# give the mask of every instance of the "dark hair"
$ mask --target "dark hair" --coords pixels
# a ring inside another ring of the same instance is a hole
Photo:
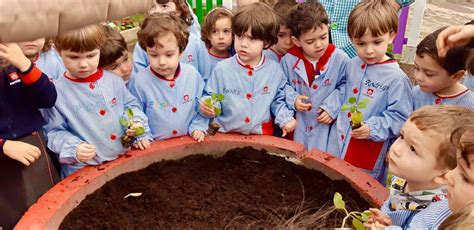
[[[398,26],[398,16],[396,11],[388,0],[373,0],[367,1],[361,1],[351,12],[348,19],[348,25],[347,30],[350,38],[360,38],[364,36],[367,32],[371,32],[372,36],[377,37],[383,35],[387,33],[397,32]]]
[[[273,10],[266,4],[257,2],[252,4],[246,5],[240,8],[233,18],[232,26],[232,30],[235,35],[240,36],[246,33],[250,27],[251,31],[251,36],[258,40],[262,40],[265,44],[266,48],[270,47],[278,42],[278,38],[277,35],[279,31],[280,27],[277,17]]]
[[[52,49],[50,48],[52,48],[54,44],[53,43],[53,38],[51,37],[47,37],[46,36],[44,45],[41,51],[42,52],[46,52],[50,50]]]
[[[103,25],[104,31],[106,35],[106,40],[104,44],[100,49],[100,53],[99,66],[102,67],[111,65],[115,63],[117,59],[121,58],[127,50],[127,45],[122,35],[116,30],[108,26]]]
[[[278,17],[279,23],[281,25],[283,25],[288,26],[289,16],[290,13],[293,7],[297,4],[295,0],[279,0],[274,4],[273,9]]]
[[[293,8],[288,17],[287,21],[288,26],[290,29],[294,37],[299,38],[303,34],[312,30],[320,27],[324,24],[328,25],[329,21],[328,16],[323,6],[318,2],[304,2],[306,3],[299,4]]]
[[[207,48],[211,48],[211,44],[209,38],[212,30],[215,26],[216,21],[222,18],[229,18],[232,23],[233,14],[231,11],[225,8],[221,7],[217,7],[208,13],[205,19],[201,29],[201,39],[205,44]]]
[[[179,51],[183,52],[187,45],[189,36],[189,32],[187,27],[183,21],[177,16],[170,14],[164,14],[156,13],[148,16],[144,21],[141,30],[137,31],[137,35],[139,46],[146,51],[146,47],[153,47],[156,45],[163,47],[166,44],[156,44],[155,40],[156,38],[161,36],[169,32],[173,34],[176,38],[178,43]]]
[[[432,58],[441,66],[451,75],[461,70],[466,70],[466,65],[471,50],[467,47],[454,47],[448,50],[444,58],[439,57],[436,42],[438,35],[448,27],[443,27],[433,32],[425,37],[418,45],[416,51],[416,55],[421,57],[426,54]]]
[[[159,4],[165,4],[171,1],[175,3],[176,5],[176,10],[179,11],[180,15],[179,17],[186,23],[188,27],[192,25],[193,23],[193,19],[192,14],[190,11],[186,2],[186,0],[155,0],[153,1]]]
[[[59,51],[64,50],[70,50],[73,52],[87,52],[91,51],[95,49],[99,49],[104,43],[106,38],[103,29],[102,25],[98,24],[92,24],[78,29],[62,33],[55,37],[54,42],[55,46]]]

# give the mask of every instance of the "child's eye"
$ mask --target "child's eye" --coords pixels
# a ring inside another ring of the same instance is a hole
[[[414,147],[412,146],[410,146],[410,150],[415,153],[416,153],[416,151]]]
[[[90,54],[92,55],[87,55],[87,58],[92,58],[96,56],[95,54]]]
[[[365,44],[363,43],[356,43],[357,46],[363,46]]]
[[[375,41],[374,43],[378,45],[382,43],[381,41]]]
[[[217,30],[211,30],[211,33],[214,34],[218,32]]]
[[[159,55],[155,54],[149,54],[150,57],[157,57]]]
[[[224,29],[224,33],[229,34],[227,33],[231,33],[231,30],[226,29],[225,31]]]

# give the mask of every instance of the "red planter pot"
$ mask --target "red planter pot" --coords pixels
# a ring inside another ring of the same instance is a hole
[[[254,135],[247,136],[236,134],[217,134],[216,136],[208,137],[205,142],[198,143],[187,136],[154,143],[151,148],[144,151],[131,151],[114,161],[98,166],[93,166],[84,168],[64,179],[41,197],[24,215],[14,229],[57,229],[66,215],[76,207],[87,195],[92,193],[109,181],[121,174],[142,169],[155,162],[166,160],[179,159],[189,155],[201,153],[212,155],[222,154],[233,148],[251,146],[257,149],[265,149],[269,152],[283,154],[293,157],[297,157],[307,167],[321,171],[333,180],[345,180],[349,183],[374,207],[379,207],[388,196],[388,192],[385,187],[365,173],[346,162],[320,151],[305,151],[303,146],[287,140],[270,136]]]

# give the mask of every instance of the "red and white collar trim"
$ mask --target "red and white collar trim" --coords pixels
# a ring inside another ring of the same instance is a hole
[[[260,61],[256,64],[258,65],[253,66],[253,67],[247,64],[243,63],[242,59],[241,61],[238,55],[235,55],[237,59],[237,62],[243,67],[249,69],[257,69],[263,65],[265,61],[265,55],[262,54],[261,57]]]
[[[151,72],[157,77],[162,80],[169,81],[174,81],[180,76],[180,72],[181,68],[180,69],[180,64],[178,64],[178,66],[174,76],[173,79],[167,79],[162,75],[161,75],[155,71],[151,67],[150,65],[150,68]]]
[[[103,71],[102,68],[98,68],[96,72],[92,74],[85,78],[71,78],[66,75],[66,71],[64,74],[64,76],[65,78],[74,82],[83,82],[81,83],[88,82],[95,82],[99,80],[103,75]]]
[[[223,59],[229,58],[230,56],[230,51],[227,56],[221,56],[214,54],[211,53],[210,49],[208,49],[208,54],[216,58]]]
[[[437,98],[442,99],[446,99],[455,98],[461,96],[470,91],[470,89],[468,88],[463,91],[457,94],[448,96],[442,96],[438,95],[435,93],[433,93]]]

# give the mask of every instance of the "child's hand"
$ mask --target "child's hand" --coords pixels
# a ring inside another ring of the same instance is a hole
[[[390,217],[382,212],[381,210],[374,208],[369,208],[369,210],[372,214],[369,218],[368,224],[384,225],[387,226],[392,225],[392,221]]]
[[[203,115],[209,117],[215,117],[215,115],[214,108],[209,107],[203,102],[205,101],[201,101],[199,107],[199,112]]]
[[[381,230],[385,229],[388,225],[384,225],[378,222],[374,222],[376,223],[369,224],[368,227],[366,223],[365,225],[364,223],[365,229],[376,230]]]
[[[331,124],[333,122],[333,118],[331,118],[331,116],[324,110],[320,108],[318,108],[317,113],[321,114],[317,117],[317,121],[324,124]]]
[[[22,72],[23,72],[27,71],[31,64],[31,62],[23,53],[20,47],[15,43],[11,43],[1,44],[0,42],[0,58],[2,58],[6,59],[9,63],[17,68]]]
[[[92,145],[86,143],[82,143],[77,146],[76,152],[76,156],[78,160],[82,162],[86,162],[92,159],[96,154],[96,148]]]
[[[136,148],[142,150],[149,148],[151,146],[151,142],[149,140],[145,139],[144,140],[136,141],[136,143],[132,145]]]
[[[310,103],[304,103],[304,101],[309,99],[309,97],[308,96],[300,95],[296,97],[295,104],[295,108],[298,112],[302,112],[311,110],[312,106],[312,104]]]
[[[195,130],[191,133],[193,134],[191,135],[193,139],[199,142],[205,141],[204,140],[206,135],[203,131],[199,130]]]
[[[289,133],[293,132],[296,127],[297,122],[295,121],[297,120],[293,119],[292,120],[285,124],[282,128],[282,133],[283,131],[282,137],[284,137]]]
[[[4,154],[10,158],[14,160],[16,160],[22,163],[27,166],[31,164],[40,157],[41,153],[41,152],[39,148],[28,143],[23,142],[19,141],[14,141],[8,140],[4,143],[3,150]]]
[[[358,139],[367,139],[369,136],[370,132],[370,128],[367,124],[363,123],[362,126],[354,130],[352,130],[351,135],[353,138]]]

